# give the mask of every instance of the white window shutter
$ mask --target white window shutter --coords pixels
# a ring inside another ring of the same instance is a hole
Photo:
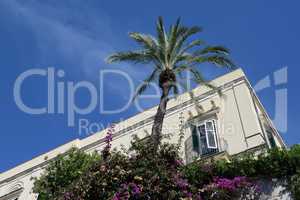
[[[213,120],[209,120],[207,121],[206,121],[205,125],[206,135],[207,147],[211,149],[217,149],[218,147],[217,148],[216,132],[214,124],[214,121]]]

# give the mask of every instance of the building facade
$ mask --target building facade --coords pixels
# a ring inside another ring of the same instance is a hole
[[[191,92],[184,93],[176,98],[170,99],[168,105],[163,127],[163,134],[170,134],[170,142],[175,143],[179,141],[181,135],[183,135],[182,148],[182,156],[187,163],[197,159],[204,159],[224,155],[236,155],[248,151],[260,152],[263,150],[274,147],[280,147],[285,148],[284,142],[272,123],[265,110],[254,92],[245,75],[241,69],[238,69],[215,79],[211,82],[220,89],[221,95],[211,89],[204,87],[197,87]],[[33,200],[37,199],[37,194],[32,193],[33,182],[30,178],[40,176],[45,166],[59,154],[62,154],[72,147],[76,147],[88,152],[101,151],[104,146],[104,142],[106,129],[83,139],[77,139],[33,159],[14,168],[0,174],[0,200]],[[116,124],[115,131],[113,137],[112,146],[117,148],[123,145],[128,147],[133,135],[137,135],[141,138],[145,137],[150,134],[154,115],[156,111],[157,107],[153,107],[126,120]]]

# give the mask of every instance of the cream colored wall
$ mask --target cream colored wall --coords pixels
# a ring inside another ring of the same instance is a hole
[[[9,193],[13,191],[18,187],[21,186],[23,189],[19,198],[19,200],[33,200],[37,199],[37,195],[32,192],[33,182],[33,180],[31,180],[31,177],[38,177],[43,171],[43,169],[42,168],[38,168],[30,172],[24,174],[20,176],[15,179],[9,181],[0,185],[0,200],[8,200],[2,196],[9,194]]]
[[[218,78],[212,81],[215,86],[223,87],[221,98],[218,94],[211,92],[207,87],[199,87],[193,90],[194,96],[200,98],[195,102],[190,102],[190,95],[187,93],[181,95],[175,99],[171,99],[168,104],[168,111],[164,120],[163,131],[164,134],[174,134],[171,138],[170,142],[177,143],[179,139],[178,133],[180,128],[180,115],[184,120],[184,124],[185,140],[189,137],[191,133],[188,124],[189,120],[193,117],[198,116],[200,111],[203,115],[213,108],[212,100],[219,109],[215,114],[217,119],[218,133],[218,140],[220,145],[220,149],[226,151],[231,155],[239,153],[264,143],[262,136],[262,131],[260,127],[252,99],[243,72],[239,69]],[[0,175],[0,197],[7,193],[12,186],[18,182],[23,183],[25,189],[19,200],[28,200],[35,199],[34,194],[29,194],[32,187],[32,182],[29,177],[38,176],[42,172],[42,168],[47,164],[44,158],[48,156],[48,160],[55,158],[58,154],[66,151],[73,146],[84,149],[86,152],[99,151],[103,148],[104,144],[102,141],[106,134],[106,129],[82,140],[76,140],[51,151],[1,174]],[[129,146],[132,136],[136,134],[140,137],[145,137],[147,133],[151,133],[152,122],[151,118],[155,114],[157,107],[154,107],[117,124],[115,128],[115,135],[119,135],[113,138],[112,147],[118,149],[122,145]],[[126,128],[133,126],[143,120],[147,120],[145,124],[137,126],[126,132],[121,135],[119,133]],[[202,107],[203,110],[197,109],[197,105]],[[184,146],[182,150],[184,157]]]
[[[203,114],[212,108],[211,101],[213,100],[218,108],[220,106],[220,111],[216,113],[218,125],[218,137],[222,150],[226,150],[231,155],[239,153],[246,150],[260,145],[264,143],[263,137],[260,135],[254,135],[262,132],[260,127],[250,94],[248,89],[246,83],[243,81],[235,85],[234,85],[228,89],[224,90],[222,96],[214,94],[203,99],[196,103],[204,109]],[[164,121],[163,130],[164,134],[171,134],[173,135],[170,142],[177,143],[179,139],[179,119],[181,112],[186,124],[190,117],[190,112],[195,118],[198,114],[195,103],[167,114]],[[137,128],[137,129],[113,141],[113,147],[118,147],[122,144],[126,146],[130,143],[133,135],[137,135],[140,137],[144,137],[146,132],[151,133],[151,124],[146,126]],[[187,127],[185,130],[185,139],[191,135],[190,129]],[[182,99],[174,100],[179,104],[182,103]]]

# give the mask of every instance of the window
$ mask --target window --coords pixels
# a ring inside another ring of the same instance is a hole
[[[192,130],[193,150],[196,152],[201,155],[206,155],[215,153],[219,151],[218,148],[216,122],[216,120],[212,119],[208,120],[206,120],[195,124],[191,126]]]
[[[199,139],[198,135],[197,128],[196,126],[192,126],[192,147],[194,152],[200,153],[199,150],[200,150]]]
[[[265,131],[267,132],[267,135],[271,148],[275,148],[276,147],[276,143],[272,132],[269,130]]]

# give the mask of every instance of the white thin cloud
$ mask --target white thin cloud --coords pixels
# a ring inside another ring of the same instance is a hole
[[[100,69],[112,67],[115,69],[120,69],[125,71],[132,77],[136,79],[143,76],[144,72],[135,68],[128,64],[124,64],[109,66],[103,61],[110,53],[122,48],[115,46],[113,32],[110,26],[110,18],[102,11],[93,7],[94,5],[87,3],[78,4],[78,1],[39,1],[35,0],[27,1],[10,0],[10,1],[1,2],[5,7],[1,9],[9,9],[11,14],[12,20],[19,21],[25,26],[31,30],[37,42],[38,50],[38,58],[42,60],[46,60],[53,55],[53,59],[60,59],[69,66],[78,70],[78,66],[86,78],[93,79],[98,78],[98,73]],[[122,87],[115,87],[111,86],[112,89],[117,90],[123,93]],[[37,67],[49,67],[47,66],[34,66]],[[53,66],[59,68],[62,66]]]

